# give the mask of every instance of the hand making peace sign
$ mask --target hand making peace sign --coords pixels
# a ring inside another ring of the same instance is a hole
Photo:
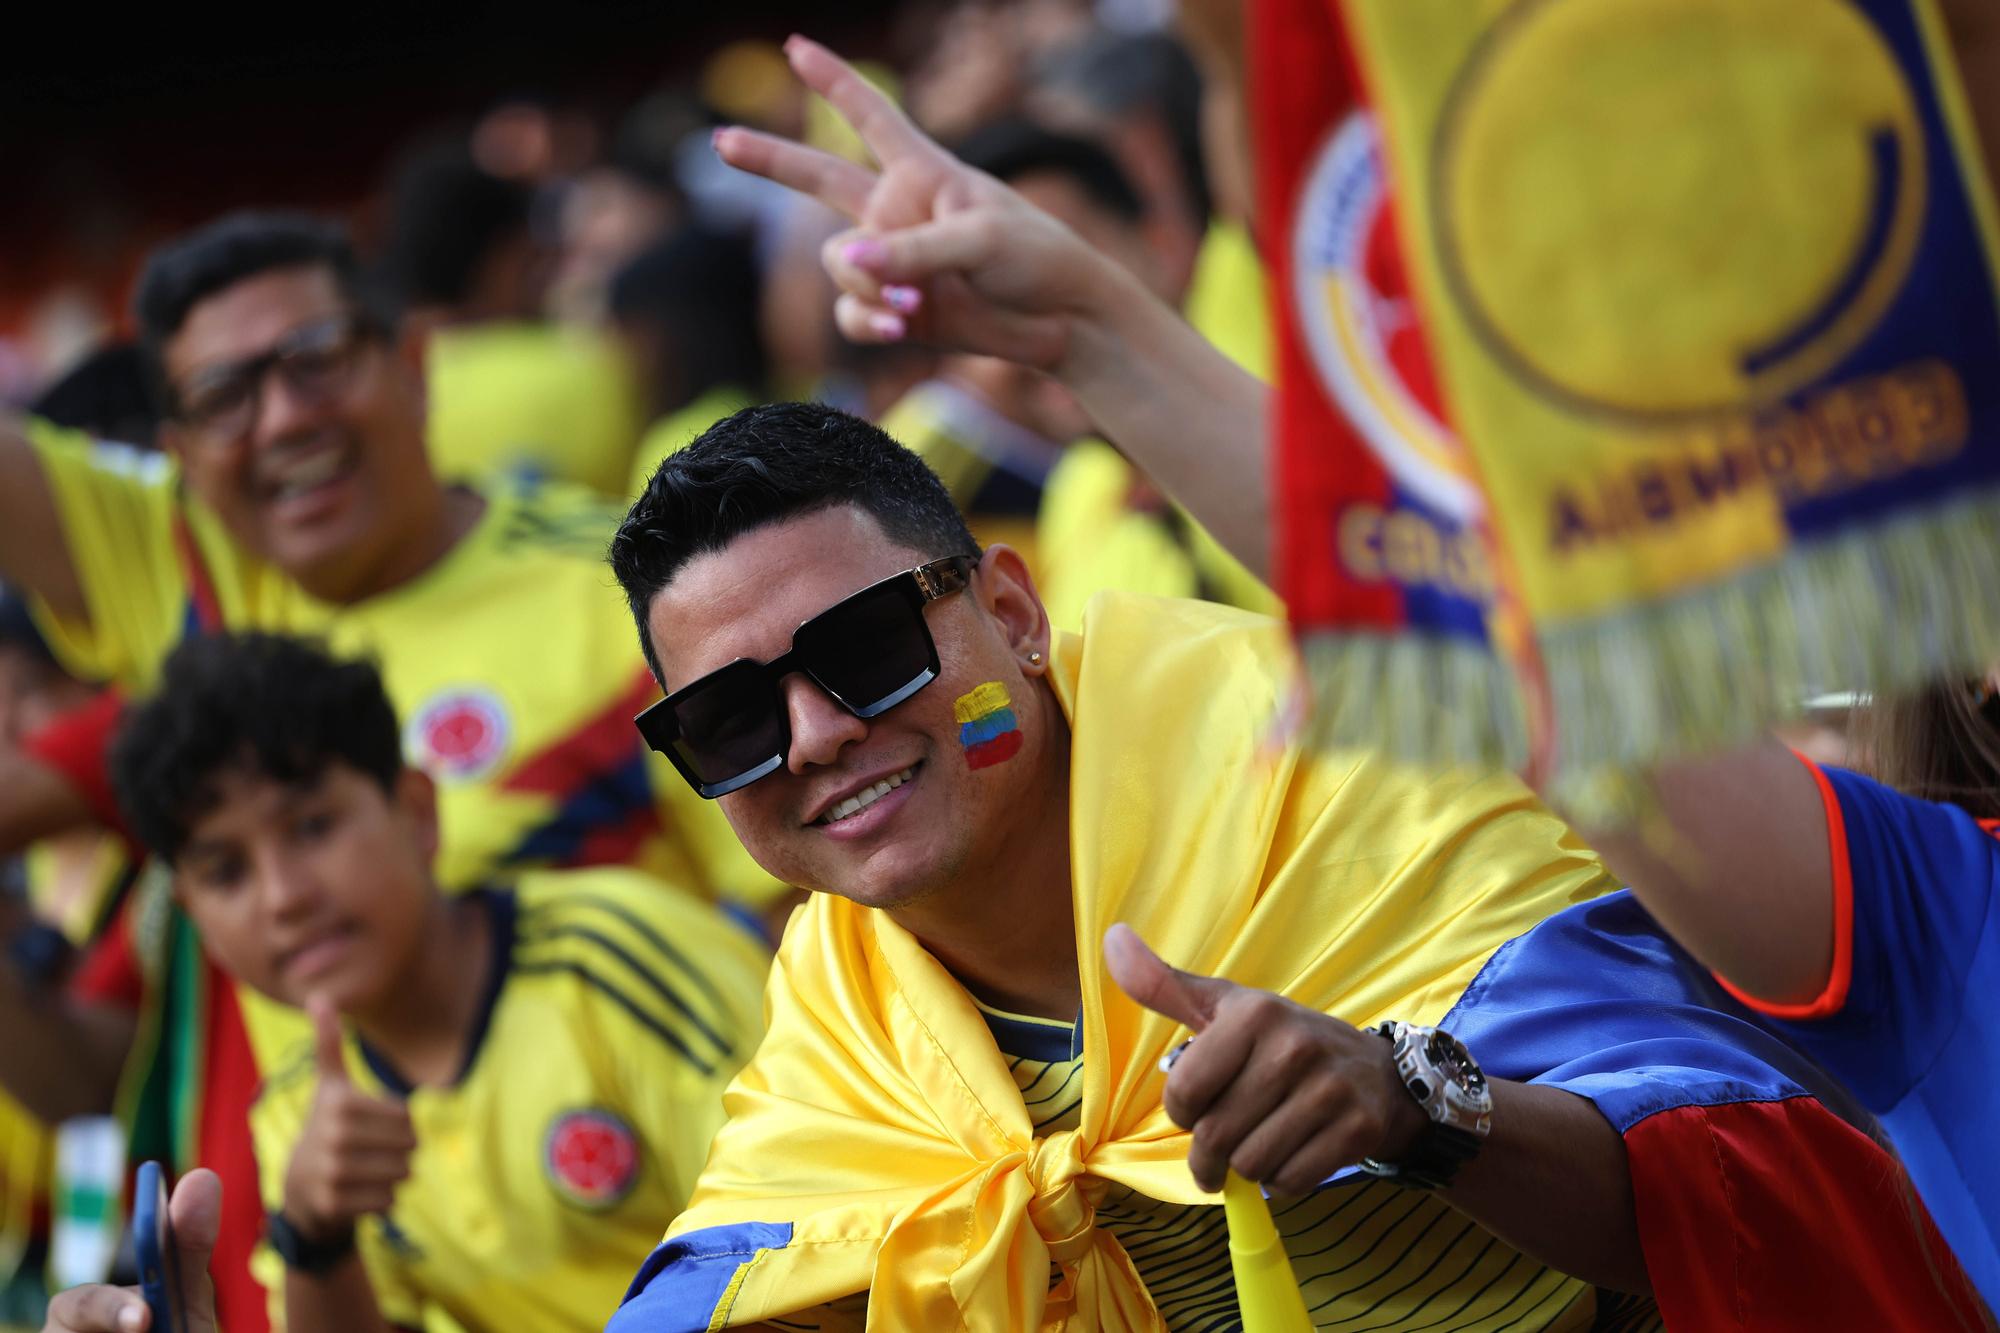
[[[959,161],[916,128],[893,103],[826,48],[796,35],[785,46],[793,70],[807,86],[824,96],[858,133],[880,166],[875,170],[782,138],[742,128],[719,130],[714,145],[725,162],[811,196],[859,224],[825,243],[823,262],[840,289],[835,318],[844,335],[856,342],[883,343],[914,337],[940,349],[1003,358],[1053,375],[1071,390],[1096,424],[1255,573],[1268,568],[1263,385],[1225,358],[1122,267],[999,181]]]
[[[1055,371],[1069,350],[1067,318],[1082,313],[1099,287],[1117,280],[1116,266],[1094,252],[1076,235],[993,178],[960,162],[916,128],[896,105],[837,56],[806,38],[794,36],[785,49],[802,82],[826,98],[857,132],[881,166],[875,171],[820,150],[750,129],[718,130],[714,146],[725,161],[815,198],[859,224],[825,243],[824,264],[842,290],[835,316],[844,335],[857,342],[894,342],[915,331],[930,343]]]

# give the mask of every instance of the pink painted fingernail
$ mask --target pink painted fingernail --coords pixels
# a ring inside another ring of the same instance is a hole
[[[905,336],[907,329],[906,322],[900,315],[887,312],[878,312],[871,315],[868,322],[869,328],[877,335],[888,341],[898,341]]]
[[[922,293],[917,287],[904,285],[884,285],[881,293],[885,302],[896,310],[906,314],[913,314],[920,308],[922,301]]]
[[[879,240],[871,238],[861,238],[847,243],[842,250],[842,258],[847,262],[863,269],[869,269],[881,265],[887,258],[886,246]]]

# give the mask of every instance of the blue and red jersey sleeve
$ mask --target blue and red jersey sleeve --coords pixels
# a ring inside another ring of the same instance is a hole
[[[1974,962],[1994,907],[2000,872],[2000,842],[1978,821],[1956,807],[1918,800],[1849,771],[1819,768],[1804,760],[1816,779],[1825,805],[1833,871],[1835,945],[1832,970],[1822,994],[1806,1005],[1774,1005],[1730,988],[1748,1006],[1780,1022],[1869,1107],[1879,1112],[1896,1105],[1937,1061],[1965,1002]]]

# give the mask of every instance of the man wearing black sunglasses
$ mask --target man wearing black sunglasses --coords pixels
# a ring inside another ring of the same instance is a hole
[[[875,1301],[893,1326],[1036,1326],[1061,1308],[1118,1326],[1149,1302],[1170,1327],[1193,1326],[1231,1299],[1216,1189],[1231,1169],[1307,1198],[1279,1218],[1303,1291],[1324,1318],[1372,1311],[1377,1324],[1458,1308],[1543,1328],[1627,1308],[1647,1288],[1621,1140],[1604,1114],[1562,1087],[1491,1077],[1435,1023],[1498,944],[1615,885],[1510,778],[1407,773],[1366,755],[1310,756],[1271,738],[1287,688],[1283,629],[1228,609],[1105,594],[1077,636],[1055,636],[1019,556],[1001,545],[980,553],[935,476],[876,428],[822,406],[777,403],[725,419],[661,467],[614,540],[611,559],[666,697],[637,722],[696,792],[718,800],[745,846],[770,873],[818,892],[789,928],[769,997],[771,1034],[739,1082],[697,1198],[643,1272],[614,1330],[710,1327],[720,1292],[729,1324],[844,1327]],[[1683,1000],[1688,1028],[1723,1046],[1749,1029]],[[1124,923],[1132,922],[1196,972],[1168,968]],[[1389,1179],[1340,1190],[1317,1186],[1359,1168]],[[1414,1068],[1453,1090],[1405,1088]],[[1163,1089],[1152,1066],[1169,1054],[1176,1072]],[[1677,1011],[1663,979],[1653,1014]],[[1051,1272],[1055,1286],[996,1276]]]

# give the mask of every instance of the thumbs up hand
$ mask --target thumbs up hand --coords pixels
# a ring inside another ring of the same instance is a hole
[[[1272,993],[1182,971],[1165,963],[1126,925],[1110,928],[1103,944],[1112,979],[1136,1002],[1189,1028],[1198,1036],[1172,1065],[1164,1095],[1164,1108],[1175,1123],[1192,1132],[1189,1167],[1202,1188],[1219,1191],[1229,1169],[1284,1194],[1309,1194],[1336,1171],[1367,1157],[1392,1161],[1402,1156],[1429,1121],[1399,1080],[1388,1041]]]
[[[397,1185],[406,1178],[417,1139],[405,1104],[369,1096],[355,1087],[347,1071],[338,1017],[329,1002],[318,998],[307,1007],[314,1026],[318,1082],[308,1117],[287,1170],[283,1209],[286,1219],[309,1241],[331,1240],[350,1230],[360,1216],[388,1211]]]

